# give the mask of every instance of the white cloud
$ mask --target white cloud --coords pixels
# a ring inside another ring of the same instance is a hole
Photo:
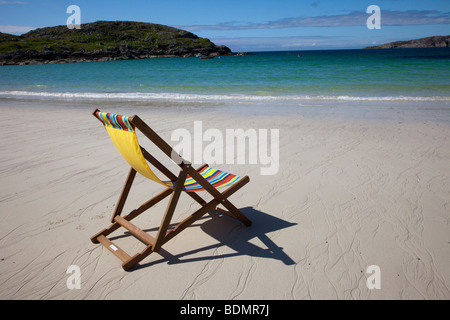
[[[25,26],[7,25],[0,25],[0,32],[12,34],[22,34],[30,31],[32,30],[37,28],[35,27],[29,26]]]
[[[210,39],[216,44],[222,44],[228,46],[233,52],[246,51],[262,51],[285,50],[308,50],[329,49],[360,48],[368,45],[366,40],[355,39],[350,37],[336,36],[293,36],[291,37],[257,37],[221,38],[216,38]]]
[[[8,1],[0,0],[0,5],[13,4],[28,4],[27,2],[21,1]]]
[[[190,31],[207,30],[240,30],[263,29],[274,29],[306,27],[335,27],[358,26],[365,26],[369,15],[364,11],[354,11],[346,14],[321,16],[303,17],[291,17],[263,23],[256,23],[248,22],[244,23],[226,22],[214,25],[199,25],[183,26],[182,28]],[[450,12],[446,12],[434,10],[415,10],[401,11],[381,10],[381,21],[382,25],[395,26],[422,25],[435,25],[450,24]]]

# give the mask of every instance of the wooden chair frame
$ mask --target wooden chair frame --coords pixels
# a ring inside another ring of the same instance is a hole
[[[165,154],[172,159],[174,155],[180,159],[180,174],[176,176],[160,162],[141,147],[143,157],[169,179],[176,182],[174,189],[168,187],[163,191],[141,205],[127,215],[121,216],[122,211],[137,172],[131,167],[112,216],[110,226],[91,237],[92,243],[100,243],[120,259],[124,270],[129,270],[153,252],[159,252],[160,247],[207,213],[214,210],[238,220],[248,227],[252,222],[227,199],[242,187],[249,182],[249,177],[245,176],[221,193],[205,179],[199,172],[206,164],[197,169],[193,168],[190,162],[185,160],[168,144],[136,115],[129,118],[131,124],[149,139]],[[159,228],[155,238],[129,222],[168,196],[171,196]],[[145,249],[135,255],[131,256],[106,237],[119,228],[123,227],[147,245]],[[183,191],[201,205],[201,207],[174,227],[169,229],[172,218],[180,196]],[[207,202],[196,193],[183,190],[185,180],[188,175],[198,182],[213,198],[211,201]],[[97,118],[96,113],[100,110],[96,109],[92,114]],[[228,211],[217,207],[223,205]]]

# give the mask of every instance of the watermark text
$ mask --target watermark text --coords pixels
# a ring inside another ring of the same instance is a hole
[[[67,278],[66,284],[68,289],[71,290],[77,289],[77,290],[81,289],[81,271],[79,266],[75,265],[70,265],[67,269],[66,273],[71,275]]]
[[[366,273],[371,275],[367,278],[366,285],[369,290],[377,289],[381,289],[381,270],[379,266],[375,265],[372,265],[367,268]]]
[[[71,14],[67,19],[67,28],[72,29],[81,29],[81,11],[79,6],[75,5],[71,5],[67,7],[66,13]]]
[[[275,175],[279,169],[279,129],[249,129],[245,130],[241,128],[235,129],[226,129],[224,134],[221,130],[214,128],[210,128],[204,131],[202,121],[194,121],[194,125],[193,136],[189,130],[182,128],[177,129],[172,132],[171,140],[179,143],[173,148],[176,154],[172,154],[172,160],[179,164],[181,160],[178,156],[178,154],[194,164],[201,164],[205,163],[212,164],[249,164],[253,165],[260,164],[260,175]]]
[[[379,6],[375,5],[370,5],[367,9],[367,13],[372,15],[368,17],[368,18],[366,22],[367,28],[371,30],[376,29],[381,29],[381,10]]]

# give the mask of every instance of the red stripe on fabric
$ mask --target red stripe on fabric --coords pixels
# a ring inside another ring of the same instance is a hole
[[[217,171],[214,174],[207,178],[205,178],[210,184],[216,188],[228,183],[237,176],[226,172],[215,169],[213,169]],[[183,189],[187,192],[194,192],[203,191],[205,190],[195,179],[193,183],[189,185],[185,185]],[[213,183],[209,182],[212,180],[222,173],[228,174],[227,175],[227,176],[221,180]],[[198,172],[201,174],[205,173],[206,170],[210,169],[210,167],[206,167]],[[170,181],[171,183],[175,184],[175,181]],[[191,178],[188,174],[187,179]],[[166,182],[164,183],[169,183],[169,181],[164,181]]]
[[[206,166],[198,173],[202,174],[203,173],[211,167],[207,166]]]
[[[189,184],[185,184],[186,188],[187,187],[195,186],[196,184],[200,184],[194,179],[193,178],[193,182]],[[218,174],[219,170],[216,172],[211,176],[207,178],[204,179],[208,180],[214,177]],[[190,178],[192,178],[188,175],[186,179],[186,180]],[[203,170],[198,173],[202,174],[203,172]]]
[[[128,129],[128,126],[124,123],[123,118],[125,116],[121,115],[118,115],[117,119],[119,124],[120,124],[122,130],[126,131],[130,131]]]
[[[106,113],[106,117],[109,122],[109,125],[112,125],[113,127],[113,122],[111,120],[111,113]],[[108,125],[108,124],[104,124],[107,125]]]
[[[218,176],[218,175],[222,173],[222,171],[218,170],[216,172],[207,178],[204,178],[209,181],[209,180],[213,179]]]
[[[227,183],[235,177],[235,175],[229,174],[227,177],[220,181],[218,181],[212,184],[212,185],[216,187],[216,186],[220,186]]]

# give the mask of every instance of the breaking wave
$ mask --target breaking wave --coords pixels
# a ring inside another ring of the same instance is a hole
[[[340,95],[336,96],[328,95],[267,95],[221,94],[203,94],[171,93],[152,93],[130,92],[105,93],[85,92],[46,92],[24,91],[0,91],[0,97],[9,98],[29,98],[52,99],[100,100],[112,100],[153,101],[157,100],[178,101],[278,101],[326,100],[351,101],[437,101],[450,102],[450,96],[382,96],[378,97],[372,96],[358,96]]]

